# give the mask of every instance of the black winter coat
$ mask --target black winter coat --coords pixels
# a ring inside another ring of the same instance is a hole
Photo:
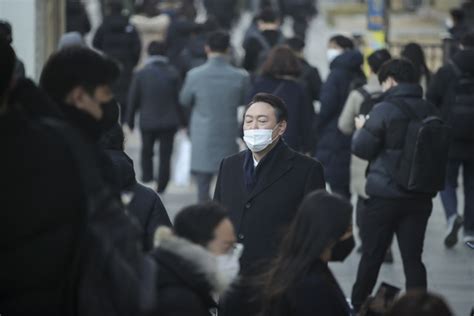
[[[318,141],[316,149],[316,157],[320,160],[324,167],[326,175],[328,179],[340,179],[339,182],[349,184],[350,148],[351,141],[350,136],[345,135],[337,128],[338,120],[350,91],[350,85],[354,79],[361,76],[361,67],[363,60],[363,56],[357,51],[351,50],[343,53],[334,59],[330,65],[330,72],[322,87],[320,96],[321,108],[318,117]]]
[[[140,117],[140,129],[145,130],[156,130],[177,128],[180,123],[180,108],[178,99],[181,85],[180,78],[178,71],[161,56],[154,56],[155,59],[150,59],[144,68],[135,73],[130,89],[126,120],[130,128],[134,129],[135,114],[137,110],[141,112]]]
[[[283,43],[284,39],[282,32],[279,30],[273,30],[261,31],[256,27],[251,27],[246,35],[247,37],[243,44],[243,47],[245,51],[245,54],[242,67],[250,73],[255,73],[259,68],[263,62],[262,58],[266,54],[261,51],[265,51],[266,47],[262,44],[262,40],[265,40],[269,47],[273,47],[279,44]]]
[[[299,60],[303,70],[299,80],[304,83],[308,92],[311,101],[315,101],[319,100],[322,82],[319,72],[317,68],[312,66],[304,59],[300,58]]]
[[[120,76],[113,86],[114,93],[118,101],[125,105],[127,101],[127,95],[133,71],[139,60],[141,51],[141,41],[138,33],[136,29],[129,21],[128,16],[116,15],[112,15],[106,17],[98,29],[93,40],[93,47],[102,51],[107,55],[117,60],[121,65],[121,71]]]
[[[141,184],[136,181],[133,165],[133,161],[122,150],[106,150],[107,155],[111,161],[119,183],[122,193],[130,193],[132,197],[127,207],[129,213],[137,219],[142,230],[142,238],[143,249],[146,251],[152,250],[153,246],[154,233],[159,226],[166,226],[171,227],[171,222],[164,206],[158,194],[152,189]]]
[[[453,102],[451,97],[450,97],[453,86],[457,81],[456,74],[452,65],[448,64],[439,69],[437,73],[433,77],[428,88],[426,96],[428,100],[434,104],[439,109],[442,114],[444,119],[447,119],[449,112],[450,106]],[[453,159],[463,159],[474,160],[474,142],[465,140],[453,139],[450,148],[449,157]],[[474,77],[474,63],[472,62],[474,59],[474,49],[462,50],[453,56],[452,60],[462,72],[467,73]]]
[[[369,161],[367,176],[366,192],[370,197],[393,198],[409,198],[427,196],[429,195],[422,194],[406,191],[397,184],[395,179],[396,167],[401,156],[407,130],[409,119],[398,107],[389,101],[396,99],[401,99],[411,106],[418,116],[424,118],[428,116],[437,114],[436,108],[429,102],[422,100],[423,91],[420,85],[402,83],[387,91],[384,96],[384,101],[376,105],[369,114],[369,117],[362,129],[357,130],[353,137],[352,146],[352,152],[360,158]]]
[[[309,274],[304,276],[296,285],[287,290],[280,302],[276,302],[269,312],[264,315],[268,315],[277,316],[312,316],[316,314],[322,316],[347,316],[351,315],[351,310],[347,303],[345,296],[337,281],[328,267],[327,263],[317,262],[311,270]]]
[[[351,144],[351,140],[350,136],[344,135],[337,127],[338,120],[350,91],[350,87],[353,80],[360,75],[363,58],[359,51],[351,50],[343,53],[334,59],[330,65],[330,71],[329,75],[321,88],[320,100],[321,104],[321,109],[318,118],[318,141],[316,149],[316,156],[324,166],[327,177],[332,179],[336,178],[340,179],[343,178],[345,182],[349,183],[350,150]]]
[[[184,239],[173,236],[167,229],[160,228],[158,232],[158,246],[153,252],[153,256],[157,264],[158,269],[157,294],[159,298],[156,311],[153,315],[160,316],[211,316],[210,310],[218,307],[211,294],[221,294],[226,290],[227,286],[220,282],[217,276],[215,260],[211,254],[201,246],[192,243]]]
[[[306,194],[317,189],[324,189],[325,184],[322,166],[318,161],[295,152],[280,140],[279,144],[267,155],[271,155],[257,167],[257,181],[253,190],[248,193],[244,178],[244,162],[247,151],[243,151],[237,154],[224,159],[221,163],[214,198],[228,209],[230,218],[234,225],[239,242],[243,244],[245,249],[240,261],[242,274],[253,273],[253,271],[266,266],[266,262],[275,256],[284,230],[293,218],[300,203]]]
[[[283,99],[287,107],[288,113],[288,125],[283,137],[286,143],[293,149],[300,152],[309,152],[311,136],[311,130],[314,114],[314,110],[310,98],[307,93],[306,87],[300,82],[296,80],[274,78],[266,76],[256,78],[249,96],[249,102],[255,94],[262,92],[270,93],[278,96]]]
[[[65,315],[65,311],[60,309],[64,299],[64,289],[71,264],[71,259],[76,246],[81,214],[83,210],[83,199],[78,172],[68,146],[61,137],[36,123],[32,122],[30,118],[16,111],[0,114],[0,142],[2,146],[2,154],[0,158],[0,203],[1,207],[0,218],[0,310],[3,315]]]

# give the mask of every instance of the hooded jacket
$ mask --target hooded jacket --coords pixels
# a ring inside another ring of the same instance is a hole
[[[372,197],[387,198],[402,198],[431,197],[431,195],[416,193],[407,191],[402,188],[396,183],[395,176],[397,169],[397,164],[402,154],[409,118],[395,105],[391,101],[397,99],[401,99],[406,102],[419,117],[423,118],[437,113],[436,108],[431,103],[427,102],[422,99],[423,92],[421,86],[417,84],[400,83],[386,92],[383,99],[384,101],[374,106],[363,128],[360,129],[355,132],[352,143],[352,152],[360,158],[369,161],[367,176],[366,192],[368,196]]]
[[[153,254],[158,266],[158,272],[157,295],[159,298],[156,315],[165,316],[171,315],[176,316],[189,316],[187,315],[200,316],[211,315],[211,309],[217,308],[217,304],[211,295],[222,295],[229,289],[230,285],[217,271],[217,262],[214,256],[204,248],[187,240],[173,235],[168,228],[163,227],[158,229],[155,240],[157,247]]]
[[[446,114],[449,113],[449,108],[452,104],[451,95],[451,90],[457,81],[455,70],[450,63],[440,68],[438,72],[433,76],[426,94],[427,99],[437,107],[446,119]],[[474,160],[474,142],[465,140],[453,139],[451,143],[449,155],[450,159],[465,159]],[[460,51],[453,56],[452,60],[461,71],[462,72],[474,77],[474,63],[472,62],[474,59],[474,49],[466,49]]]
[[[319,115],[318,140],[316,151],[316,156],[321,162],[325,168],[325,173],[328,179],[343,178],[345,182],[349,182],[350,148],[351,136],[344,135],[338,128],[338,120],[350,91],[351,84],[355,79],[363,76],[361,69],[363,61],[363,57],[360,52],[353,50],[349,50],[344,52],[333,60],[330,65],[330,72],[321,89],[320,99],[321,107]]]

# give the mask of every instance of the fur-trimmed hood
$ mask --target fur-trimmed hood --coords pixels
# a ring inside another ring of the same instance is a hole
[[[209,294],[216,294],[220,296],[224,294],[229,289],[231,284],[219,272],[217,268],[217,262],[216,257],[204,248],[185,239],[175,236],[168,227],[163,226],[158,228],[155,234],[155,245],[158,251],[163,251],[168,252],[181,259],[194,269],[196,273],[202,276],[207,282],[211,290]]]

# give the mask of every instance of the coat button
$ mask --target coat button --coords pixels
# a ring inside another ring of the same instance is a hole
[[[243,240],[244,239],[244,235],[243,234],[239,234],[238,237],[239,240]]]
[[[251,203],[250,202],[245,204],[245,208],[248,209],[251,207]]]

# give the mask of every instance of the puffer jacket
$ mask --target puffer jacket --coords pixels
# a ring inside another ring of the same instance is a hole
[[[352,141],[352,152],[358,157],[369,161],[369,166],[367,176],[366,193],[371,197],[394,198],[411,198],[424,196],[428,195],[406,191],[397,184],[394,176],[397,170],[397,164],[401,156],[404,144],[409,119],[391,100],[401,99],[407,103],[416,112],[419,117],[424,118],[428,116],[437,114],[436,108],[430,103],[422,99],[423,92],[421,86],[417,84],[400,83],[386,92],[383,99],[384,101],[376,105],[371,112],[363,128],[356,131]]]

